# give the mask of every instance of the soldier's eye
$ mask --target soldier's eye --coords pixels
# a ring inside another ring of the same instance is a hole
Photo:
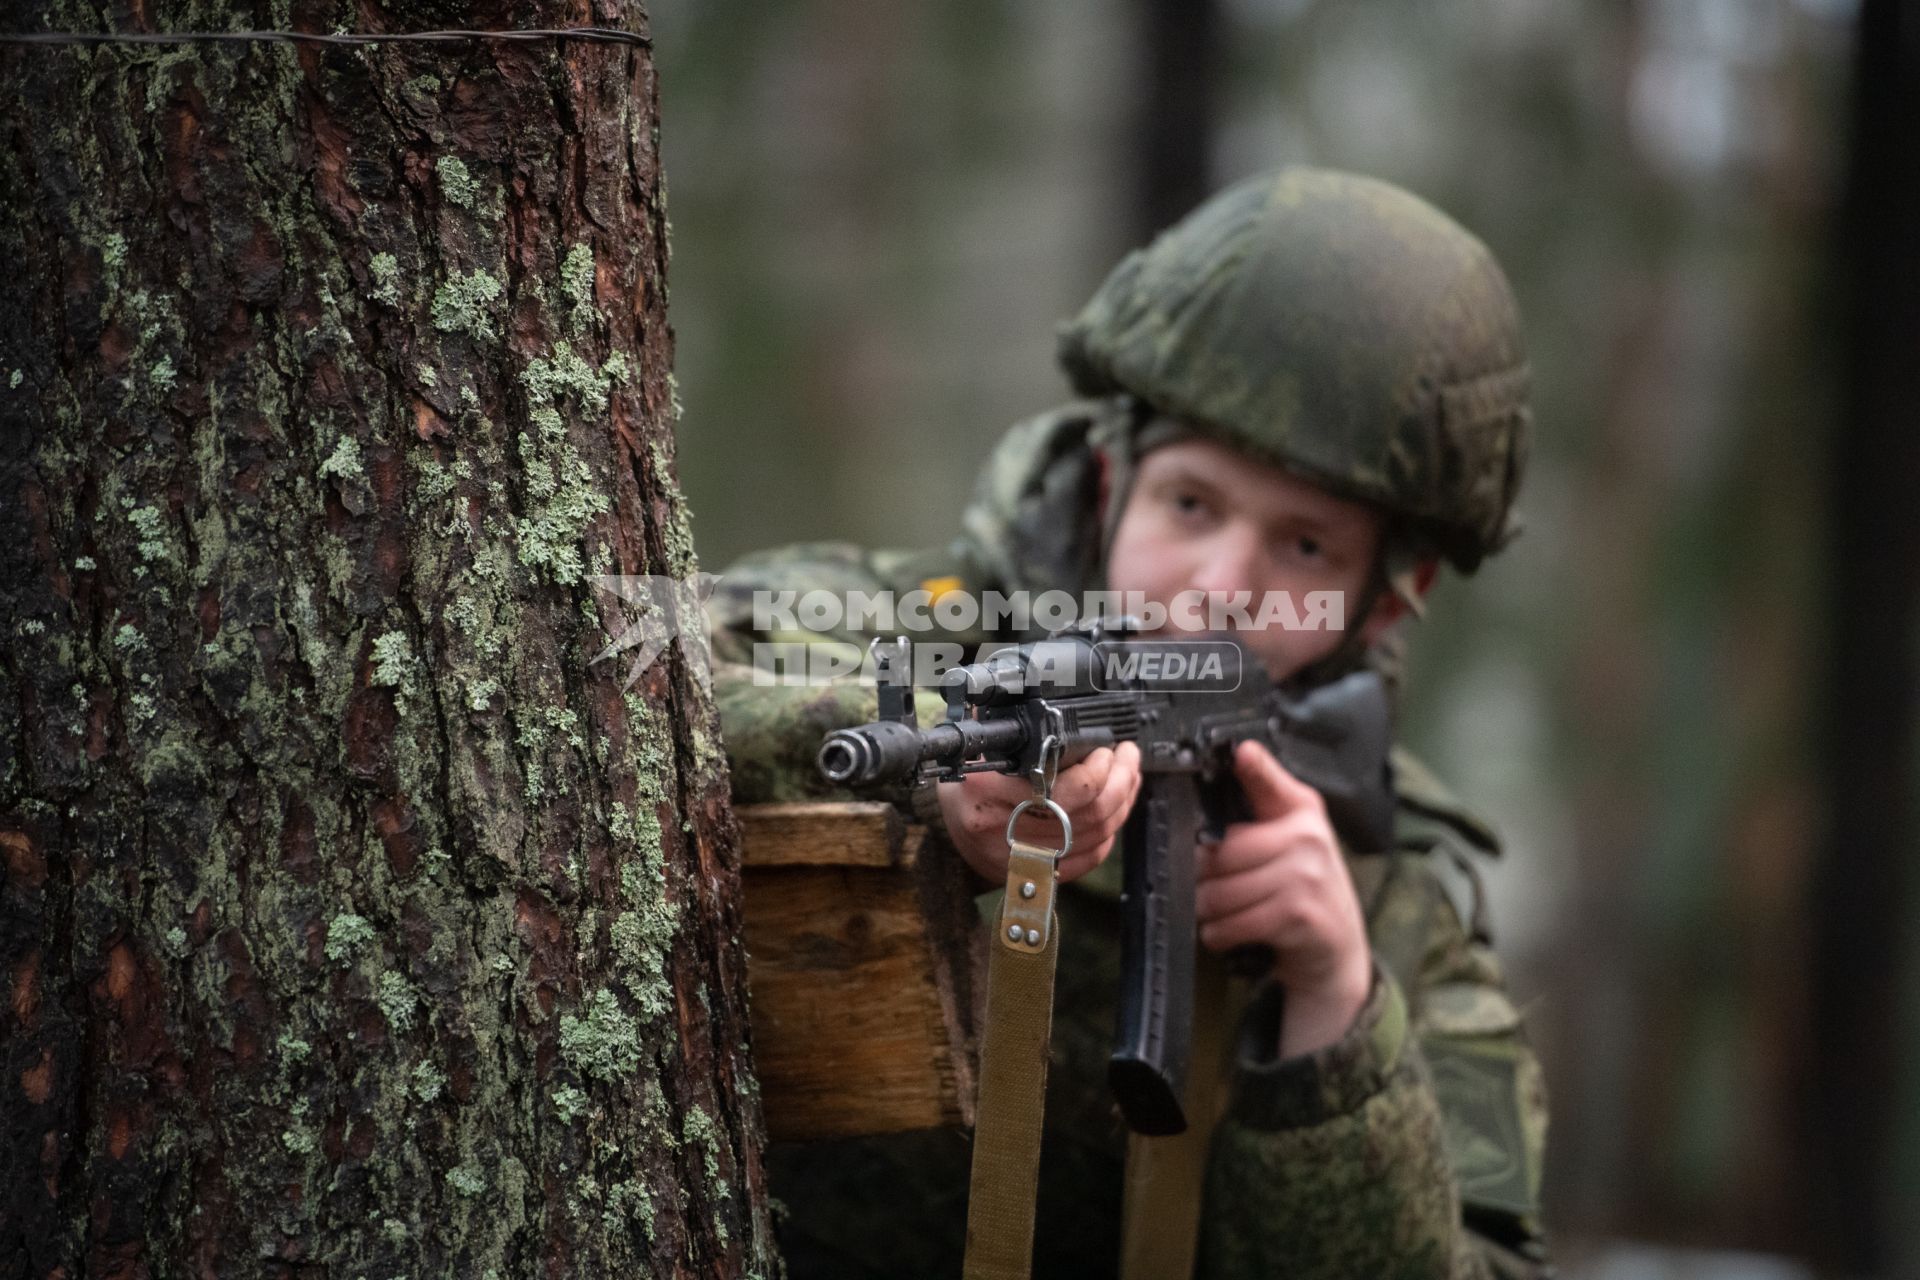
[[[1193,492],[1181,491],[1172,495],[1172,504],[1175,510],[1183,516],[1196,516],[1205,514],[1208,509],[1207,502],[1199,495]]]

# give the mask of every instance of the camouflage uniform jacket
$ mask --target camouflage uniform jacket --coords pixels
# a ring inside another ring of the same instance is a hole
[[[1546,1277],[1537,1193],[1545,1125],[1544,1087],[1487,936],[1474,860],[1497,853],[1496,838],[1407,753],[1397,751],[1398,813],[1394,851],[1349,859],[1365,907],[1376,964],[1372,996],[1344,1040],[1308,1057],[1275,1061],[1281,993],[1258,989],[1244,1007],[1226,1114],[1215,1129],[1206,1176],[1197,1274],[1210,1280],[1274,1277]],[[813,755],[824,732],[875,715],[871,687],[756,687],[747,663],[753,641],[801,639],[753,630],[749,603],[754,590],[907,591],[953,579],[968,589],[1083,585],[1086,565],[1007,571],[1023,552],[1072,546],[1035,528],[1020,496],[1088,493],[1089,476],[1062,481],[1060,462],[1099,414],[1071,409],[1017,427],[991,461],[962,539],[930,553],[866,553],[845,544],[808,544],[750,557],[723,574],[714,601],[715,689],[739,803],[833,797],[814,771]],[[1118,977],[1118,856],[1061,894],[1062,940],[1042,1164],[1035,1275],[1048,1279],[1117,1274],[1125,1136],[1104,1084]],[[957,1275],[964,1239],[969,1146],[964,1133],[936,1132],[775,1147],[769,1164],[791,1276],[859,1280]],[[937,800],[901,797],[942,838]],[[964,645],[1019,637],[941,636]]]

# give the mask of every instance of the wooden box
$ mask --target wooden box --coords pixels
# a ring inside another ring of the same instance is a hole
[[[883,802],[742,805],[744,922],[755,1058],[769,1136],[777,1141],[844,1137],[974,1123],[976,997],[984,993],[984,943],[968,870],[952,855],[922,857],[925,830]]]

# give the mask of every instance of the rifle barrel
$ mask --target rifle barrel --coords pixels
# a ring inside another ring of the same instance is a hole
[[[825,778],[841,786],[864,786],[911,781],[925,762],[954,766],[980,755],[1017,753],[1027,744],[1028,726],[1018,718],[986,720],[949,720],[922,730],[898,722],[882,721],[830,733],[821,747],[817,761]]]

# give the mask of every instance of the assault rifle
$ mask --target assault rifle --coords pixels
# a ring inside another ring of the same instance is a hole
[[[819,767],[829,780],[851,787],[956,780],[969,773],[988,770],[1050,780],[1050,770],[1126,741],[1139,743],[1143,788],[1124,830],[1122,970],[1115,1049],[1109,1063],[1109,1084],[1130,1127],[1148,1136],[1181,1132],[1193,1013],[1195,846],[1202,834],[1216,838],[1249,814],[1231,762],[1234,747],[1248,738],[1262,742],[1286,769],[1321,793],[1337,833],[1353,849],[1376,852],[1390,844],[1393,805],[1388,698],[1380,676],[1365,670],[1296,696],[1274,686],[1256,656],[1230,635],[1174,640],[1132,639],[1125,619],[1001,650],[978,662],[951,668],[940,678],[947,719],[924,729],[918,725],[904,640],[873,645],[881,696],[878,721],[830,733],[819,751]]]

